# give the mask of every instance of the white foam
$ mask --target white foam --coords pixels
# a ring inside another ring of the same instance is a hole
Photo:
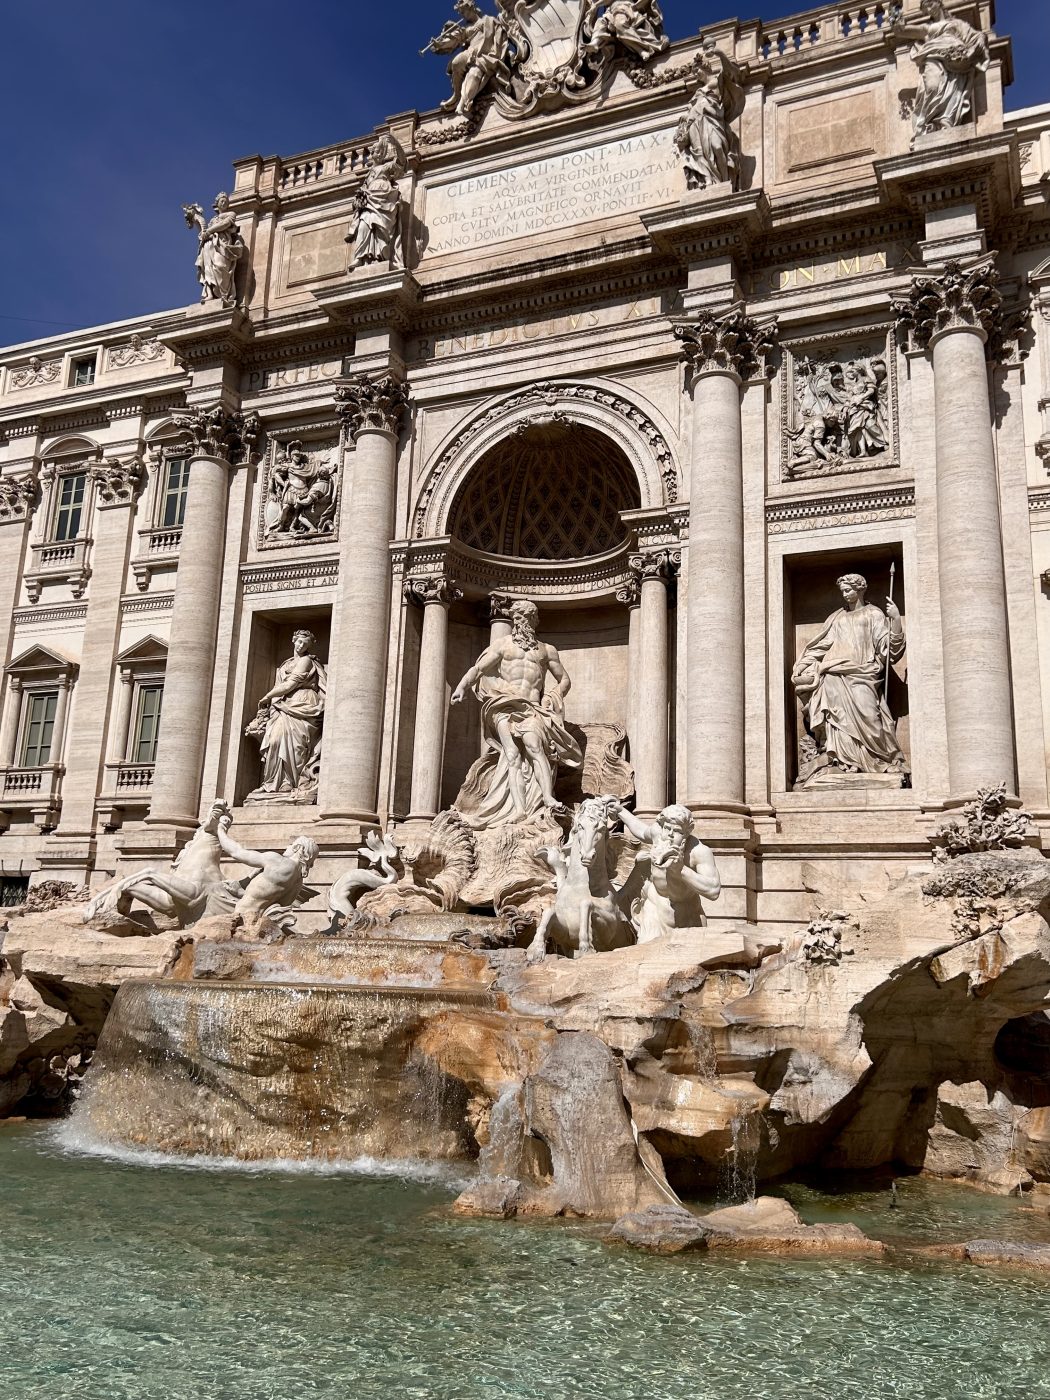
[[[63,1121],[47,1133],[48,1142],[64,1155],[102,1158],[130,1166],[258,1175],[357,1176],[371,1178],[387,1178],[445,1187],[460,1192],[470,1183],[471,1173],[460,1164],[409,1159],[381,1159],[369,1156],[341,1160],[276,1158],[251,1160],[215,1156],[174,1154],[110,1142],[85,1128],[74,1117]]]

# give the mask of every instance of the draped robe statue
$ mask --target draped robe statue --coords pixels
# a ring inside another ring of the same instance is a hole
[[[865,601],[867,582],[858,574],[848,574],[837,580],[845,606],[829,618],[820,634],[807,645],[792,672],[792,683],[805,709],[807,728],[820,753],[810,772],[802,772],[799,786],[833,785],[837,774],[906,774],[908,769],[883,692],[887,661],[896,662],[907,649],[898,608],[888,599],[886,613]]]
[[[702,189],[728,182],[734,190],[738,188],[740,173],[739,144],[731,125],[744,110],[747,71],[719,50],[712,39],[704,39],[701,57],[701,80],[686,113],[680,120],[675,139],[676,145],[683,155],[688,189]]]
[[[316,641],[312,633],[303,629],[293,637],[293,656],[278,668],[275,686],[260,700],[258,713],[245,732],[260,741],[263,770],[263,784],[245,800],[251,802],[278,800],[300,802],[315,801],[327,681],[326,667],[314,655]]]
[[[898,32],[918,41],[909,54],[921,73],[921,84],[913,112],[914,136],[962,125],[973,113],[973,91],[976,72],[987,69],[990,59],[986,35],[961,18],[950,16],[942,0],[923,0],[921,11],[926,18],[915,25],[901,23],[896,26]]]
[[[389,271],[404,266],[401,220],[402,200],[397,182],[405,172],[404,156],[396,141],[391,136],[382,136],[376,143],[372,153],[372,162],[357,198],[357,211],[346,242],[353,244],[351,268],[383,263]]]
[[[485,753],[472,768],[454,805],[471,827],[479,829],[527,822],[547,812],[559,814],[565,810],[553,793],[559,766],[579,768],[583,760],[581,750],[563,723],[564,699],[572,685],[555,647],[540,642],[535,631],[539,613],[533,603],[521,600],[511,606],[512,634],[489,647],[463,678],[450,700],[459,704],[472,688],[481,702]],[[547,676],[556,684],[545,694]]]

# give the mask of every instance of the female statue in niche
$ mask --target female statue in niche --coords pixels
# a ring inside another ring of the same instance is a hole
[[[350,232],[345,241],[353,245],[351,267],[355,269],[364,265],[383,264],[389,271],[404,266],[401,223],[401,195],[397,182],[405,172],[404,156],[396,141],[391,136],[381,136],[373,149],[371,165],[356,198],[357,209]]]
[[[676,145],[683,155],[688,190],[702,189],[728,182],[734,190],[740,185],[739,144],[731,125],[744,111],[747,71],[718,49],[713,39],[704,38],[700,60],[700,82],[686,113],[680,120],[675,139]]]
[[[910,51],[910,57],[919,69],[921,82],[913,113],[914,135],[919,136],[942,129],[957,127],[971,117],[973,110],[973,90],[976,71],[987,69],[990,59],[987,37],[965,20],[949,15],[943,0],[923,0],[920,8],[924,19],[913,25],[898,21],[894,28],[904,36],[918,41]]]
[[[841,783],[844,775],[896,775],[902,783],[909,766],[898,742],[884,692],[888,665],[903,657],[906,647],[900,612],[890,597],[885,612],[865,601],[868,584],[861,574],[850,573],[836,580],[845,605],[828,619],[820,634],[807,645],[792,671],[792,684],[804,707],[807,731],[818,752],[801,770],[798,787],[833,786]]]
[[[327,678],[326,668],[315,655],[317,640],[309,630],[299,630],[293,637],[293,656],[278,668],[275,684],[260,701],[257,715],[246,729],[246,735],[259,739],[262,757],[263,779],[261,786],[248,796],[245,802],[281,801],[308,803],[316,801]]]

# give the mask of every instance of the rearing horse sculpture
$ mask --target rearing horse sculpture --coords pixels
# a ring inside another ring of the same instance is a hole
[[[557,877],[557,887],[554,904],[544,912],[528,953],[529,961],[536,962],[546,954],[548,941],[566,956],[579,956],[632,945],[636,940],[635,929],[617,901],[618,892],[612,883],[608,863],[608,841],[613,823],[612,798],[588,798],[578,809],[566,843],[542,853]]]

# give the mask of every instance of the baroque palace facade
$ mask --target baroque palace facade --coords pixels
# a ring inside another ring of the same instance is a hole
[[[541,0],[484,11],[465,0],[429,48],[449,57],[453,94],[443,111],[397,115],[366,137],[286,159],[242,159],[212,218],[191,204],[201,303],[0,352],[0,870],[9,902],[42,879],[91,884],[173,859],[215,797],[226,797],[247,845],[276,848],[305,832],[321,847],[313,883],[330,884],[376,826],[406,841],[454,804],[485,743],[479,700],[457,684],[488,645],[511,634],[513,601],[530,598],[571,682],[563,717],[586,759],[574,793],[615,789],[643,815],[685,803],[723,878],[719,919],[798,920],[814,881],[915,863],[947,810],[1002,782],[1050,838],[1047,743],[1050,721],[1050,106],[1005,113],[1011,43],[995,35],[992,1],[823,7],[773,23],[728,21],[669,46],[656,4]]]

